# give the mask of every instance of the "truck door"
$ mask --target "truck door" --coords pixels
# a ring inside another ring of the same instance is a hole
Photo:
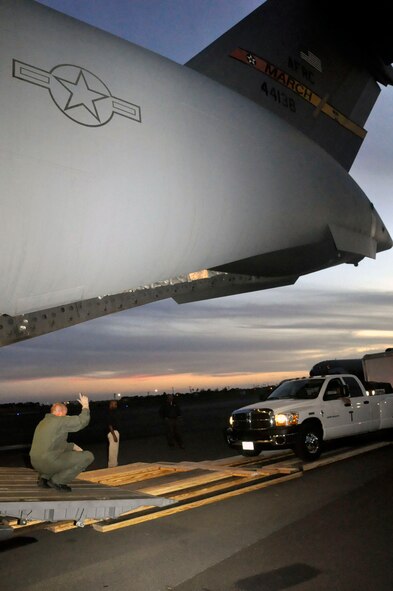
[[[355,433],[362,433],[378,429],[379,421],[379,410],[377,404],[369,397],[364,395],[364,392],[355,378],[350,376],[346,376],[342,378],[348,389],[348,394],[350,398],[353,412],[352,416],[354,425]]]
[[[321,405],[321,411],[323,419],[324,429],[324,438],[325,440],[352,435],[356,433],[356,427],[353,418],[353,410],[350,397],[345,397],[330,398],[333,396],[338,396],[338,392],[342,392],[343,386],[343,381],[339,378],[333,378],[326,384]]]

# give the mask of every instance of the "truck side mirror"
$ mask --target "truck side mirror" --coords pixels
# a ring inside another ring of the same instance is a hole
[[[342,396],[344,397],[348,397],[350,396],[349,392],[349,388],[347,384],[345,384],[341,386],[342,392]]]

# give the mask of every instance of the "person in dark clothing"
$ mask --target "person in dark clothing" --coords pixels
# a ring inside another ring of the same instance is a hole
[[[117,400],[113,400],[109,402],[108,425],[108,468],[115,467],[118,465],[118,455],[120,438],[119,427],[119,410]]]
[[[89,402],[87,397],[79,393],[79,401],[82,407],[80,415],[76,416],[67,416],[67,405],[58,402],[52,405],[50,412],[40,421],[35,430],[30,451],[30,458],[32,466],[38,473],[37,485],[44,488],[53,488],[60,491],[70,492],[72,489],[68,485],[77,475],[93,462],[94,457],[91,452],[83,450],[75,444],[67,441],[68,433],[80,431],[87,426],[90,420]]]
[[[163,398],[164,398],[159,411],[160,416],[164,421],[167,441],[169,446],[174,447],[176,443],[180,448],[184,449],[183,441],[180,433],[178,424],[181,417],[181,411],[174,394],[163,392]]]

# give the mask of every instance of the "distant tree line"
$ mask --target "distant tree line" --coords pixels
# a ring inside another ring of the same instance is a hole
[[[255,386],[251,388],[231,388],[225,387],[221,389],[193,389],[189,392],[184,393],[174,392],[185,403],[200,400],[213,401],[225,399],[229,401],[231,397],[238,398],[240,395],[246,397],[250,394],[259,396],[259,400],[265,400],[271,392],[275,389],[276,385],[268,385],[264,386]],[[14,412],[48,412],[52,403],[30,402],[9,402],[0,404],[0,413],[4,412],[7,414]],[[118,399],[118,403],[119,407],[141,406],[155,406],[160,403],[162,394],[150,394],[148,395],[135,395],[129,396],[125,395]],[[90,405],[91,409],[100,409],[107,406],[109,401],[114,398],[110,397],[108,399],[102,400],[90,400]],[[75,400],[67,401],[70,415],[75,413],[80,407],[79,403]]]

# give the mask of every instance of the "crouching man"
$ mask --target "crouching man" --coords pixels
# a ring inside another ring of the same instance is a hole
[[[82,407],[80,415],[76,416],[67,416],[67,406],[62,403],[54,403],[49,411],[36,427],[30,452],[31,465],[39,473],[37,485],[44,488],[52,488],[60,491],[71,492],[71,487],[67,485],[95,459],[91,452],[82,450],[77,445],[67,441],[68,433],[80,431],[90,423],[89,401],[87,396],[79,394],[79,401]]]

